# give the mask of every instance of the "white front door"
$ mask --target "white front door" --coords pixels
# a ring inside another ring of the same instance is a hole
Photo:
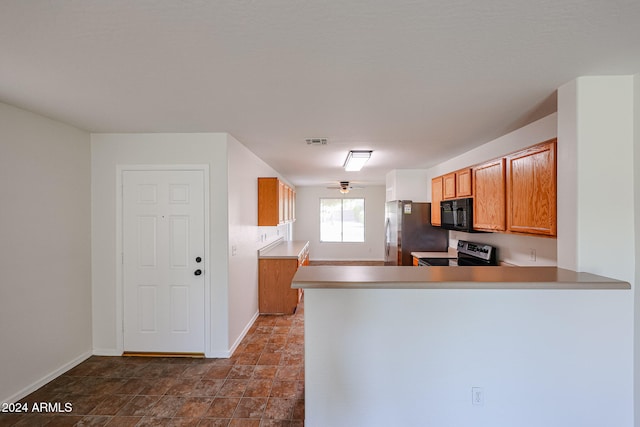
[[[205,345],[204,284],[204,172],[196,170],[152,170],[148,171],[123,171],[123,278],[124,352],[203,353]]]

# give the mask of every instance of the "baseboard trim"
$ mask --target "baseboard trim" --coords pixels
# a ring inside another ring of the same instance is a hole
[[[4,399],[0,399],[0,402],[10,403],[14,403],[32,393],[51,381],[85,361],[92,356],[92,352],[88,351],[79,356],[38,380],[29,385],[16,393],[15,394]]]
[[[205,357],[204,353],[200,352],[190,352],[186,353],[182,352],[175,353],[177,352],[124,352],[122,356],[125,357],[148,357],[155,358],[160,357],[183,358],[203,358]]]
[[[228,350],[213,350],[210,352],[205,352],[205,358],[229,358],[231,357],[259,316],[259,311],[256,311],[241,333]],[[123,356],[124,353],[115,349],[93,349],[93,355],[100,356]]]
[[[215,350],[205,356],[207,358],[229,358],[231,357],[231,353],[228,351],[215,351]]]
[[[94,349],[93,351],[93,355],[98,356],[122,356],[124,352],[114,349]]]
[[[259,311],[256,311],[256,312],[248,323],[243,330],[239,336],[231,347],[229,353],[229,357],[231,357],[235,351],[247,334],[250,329],[253,325],[256,320],[259,316]]]
[[[223,351],[214,351],[210,354],[205,357],[218,358],[230,358],[233,354],[244,338],[256,320],[259,316],[259,311],[257,311],[245,327],[241,333],[235,341],[229,350]]]

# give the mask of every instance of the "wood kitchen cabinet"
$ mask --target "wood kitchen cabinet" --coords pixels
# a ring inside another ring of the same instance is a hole
[[[507,173],[506,193],[507,213],[507,231],[511,232],[552,236],[556,236],[556,138],[512,154],[506,157]]]
[[[302,295],[302,289],[295,289],[291,288],[292,280],[298,268],[309,265],[309,247],[307,242],[297,255],[285,254],[281,256],[276,253],[268,257],[259,258],[259,310],[261,314],[290,314],[294,313]],[[290,242],[289,245],[295,246],[296,242]]]
[[[505,158],[493,160],[473,168],[473,192],[474,196],[473,207],[473,228],[477,230],[492,231],[506,231],[506,208],[505,191],[506,177]]]
[[[457,198],[470,197],[473,195],[472,190],[472,175],[471,168],[466,168],[442,176],[443,183],[442,198],[445,199],[453,199]]]
[[[542,143],[490,161],[443,175],[432,179],[432,225],[441,226],[440,200],[469,197],[473,197],[473,228],[480,231],[493,231],[533,235],[556,236],[556,184],[557,169],[556,152],[557,138]]]
[[[441,176],[432,179],[431,187],[432,191],[431,212],[431,224],[437,226],[441,226],[441,214],[440,203],[442,200],[467,197],[473,196],[472,177],[472,168],[466,168]]]
[[[275,226],[284,224],[293,221],[295,217],[294,211],[295,201],[295,192],[285,183],[274,177],[260,177],[258,180],[258,226]]]
[[[470,197],[473,195],[472,186],[472,172],[471,168],[467,168],[462,170],[455,172],[456,182],[456,198]]]
[[[288,221],[292,222],[295,221],[295,193],[293,189],[289,187],[287,187],[287,205]]]
[[[431,218],[431,224],[435,226],[441,226],[441,216],[440,203],[443,198],[443,177],[441,176],[432,179],[432,187]]]
[[[456,197],[456,178],[455,173],[450,173],[443,176],[443,199],[452,199]]]
[[[279,211],[278,212],[279,224],[282,224],[288,221],[287,212],[288,207],[287,204],[287,189],[286,185],[282,182],[278,181],[279,186],[278,195],[278,202],[279,206],[278,207]]]

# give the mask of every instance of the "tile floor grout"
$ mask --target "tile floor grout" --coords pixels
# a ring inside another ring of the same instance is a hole
[[[276,316],[260,315],[256,320],[230,359],[151,358],[145,357],[108,357],[94,356],[22,399],[19,403],[27,405],[27,414],[0,413],[0,426],[136,426],[271,427],[275,426],[298,427],[304,425],[304,309],[301,303],[295,315]],[[72,412],[64,413],[66,403],[71,404]],[[42,413],[32,411],[43,404]]]

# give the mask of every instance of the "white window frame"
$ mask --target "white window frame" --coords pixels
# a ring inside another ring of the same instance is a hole
[[[321,197],[319,200],[319,209],[318,209],[320,217],[319,224],[319,243],[358,244],[366,242],[366,199],[363,197]],[[361,241],[344,241],[344,200],[362,200],[363,210],[364,215],[363,224],[364,229],[363,232],[363,236]],[[340,240],[322,240],[322,212],[323,200],[340,200],[341,204],[341,215],[340,222],[341,230],[340,234],[341,236]]]

